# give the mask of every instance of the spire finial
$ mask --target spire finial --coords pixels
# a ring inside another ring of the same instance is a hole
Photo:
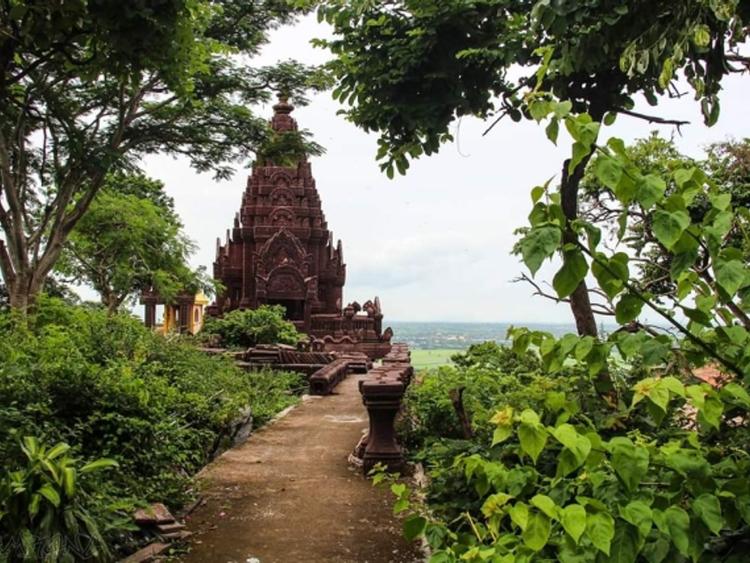
[[[274,114],[271,120],[271,125],[274,130],[282,132],[296,130],[297,128],[296,122],[289,114],[294,110],[294,106],[289,103],[287,94],[283,92],[279,92],[278,97],[278,102],[273,106]]]
[[[278,103],[273,106],[274,114],[277,115],[281,114],[286,115],[290,114],[294,110],[294,106],[288,102],[288,95],[283,92],[279,92],[278,97]]]

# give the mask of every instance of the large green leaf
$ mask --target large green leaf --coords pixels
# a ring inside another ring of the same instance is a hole
[[[615,191],[623,175],[623,169],[619,162],[613,158],[606,156],[600,156],[596,161],[594,167],[594,173],[597,179],[605,186]]]
[[[508,512],[508,513],[513,523],[515,523],[521,530],[525,530],[528,524],[529,516],[530,512],[528,506],[524,503],[520,502],[513,505]]]
[[[712,391],[705,397],[702,408],[699,408],[698,419],[701,423],[712,427],[718,430],[720,427],[724,406],[723,402],[717,397],[715,392]]]
[[[654,205],[664,195],[666,188],[666,184],[663,179],[653,174],[650,174],[643,177],[639,183],[636,197],[642,206],[646,209],[648,209]]]
[[[585,277],[588,271],[588,264],[580,249],[575,249],[564,252],[563,257],[563,265],[553,278],[553,287],[560,298],[568,297],[575,290]]]
[[[644,304],[643,300],[631,293],[625,293],[619,300],[615,307],[615,311],[616,321],[620,324],[626,324],[631,321],[636,319],[639,315]]]
[[[664,379],[652,378],[644,378],[635,385],[632,405],[636,404],[644,397],[646,397],[663,412],[666,412],[670,399],[670,386],[673,382],[669,379],[666,383]]]
[[[65,467],[62,471],[62,477],[63,487],[65,494],[68,498],[72,498],[74,496],[76,489],[76,469],[72,467]]]
[[[640,351],[641,358],[645,366],[656,365],[664,361],[671,348],[670,342],[669,338],[660,339],[661,337],[649,338],[643,342]]]
[[[420,536],[424,531],[428,522],[424,517],[418,516],[411,516],[404,521],[403,528],[404,537],[409,541],[413,540]]]
[[[638,485],[647,472],[649,464],[649,453],[645,448],[636,446],[629,438],[623,437],[614,437],[609,444],[610,450],[612,454],[611,463],[617,474],[622,480],[628,490],[632,491],[636,489]]]
[[[748,269],[740,260],[729,260],[720,262],[714,269],[717,283],[724,289],[731,298],[744,284]]]
[[[586,534],[596,548],[609,556],[611,543],[615,533],[614,520],[611,515],[605,512],[598,512],[587,515],[586,528]]]
[[[489,421],[497,425],[493,433],[493,438],[492,445],[502,442],[512,435],[513,419],[513,409],[511,406],[507,406],[502,409],[497,411]]]
[[[584,507],[578,504],[572,504],[565,507],[561,510],[561,523],[564,529],[574,541],[577,545],[586,527],[587,515]]]
[[[549,496],[541,494],[537,494],[530,500],[531,504],[540,510],[551,519],[558,519],[558,508],[554,501]]]
[[[522,421],[518,430],[520,446],[523,451],[530,456],[535,463],[546,444],[548,436],[547,432],[540,423],[531,423]]]
[[[85,465],[79,470],[81,474],[97,471],[104,469],[119,467],[118,461],[108,458],[101,458]]]
[[[553,435],[562,445],[572,453],[579,465],[583,464],[591,450],[591,443],[589,439],[578,433],[574,427],[566,422],[554,429]]]
[[[692,505],[692,509],[695,514],[699,516],[709,529],[713,533],[718,535],[724,524],[724,521],[722,516],[720,503],[717,497],[711,494],[706,493],[701,495],[695,499]]]
[[[520,247],[524,263],[529,269],[532,275],[536,273],[545,259],[551,256],[560,245],[561,237],[561,231],[559,227],[548,225],[532,228],[529,232],[520,242]]]
[[[483,514],[488,518],[500,511],[506,503],[514,497],[512,496],[501,492],[488,496],[481,508]]]
[[[690,224],[690,218],[686,211],[679,210],[671,212],[661,210],[654,211],[652,229],[656,237],[667,249],[671,249],[675,245],[682,235],[685,230]]]
[[[664,513],[664,519],[670,538],[681,554],[687,556],[689,548],[689,536],[690,518],[686,511],[677,506],[670,506]]]
[[[543,513],[534,511],[529,516],[526,527],[522,533],[522,537],[525,544],[534,551],[540,551],[546,545],[549,538],[551,526],[550,519]]]
[[[38,494],[42,496],[48,500],[52,504],[56,507],[60,506],[61,499],[59,494],[57,490],[51,485],[48,482],[38,489]]]
[[[665,536],[661,535],[652,542],[646,544],[642,550],[641,554],[648,563],[663,563],[666,559],[671,547],[669,540]]]
[[[741,405],[746,409],[750,410],[750,396],[747,391],[740,385],[732,381],[723,387],[720,392],[722,398],[726,401]]]
[[[608,563],[635,563],[643,541],[638,531],[635,527],[618,520],[616,527],[614,539],[611,546],[611,551],[608,559]]]
[[[56,458],[70,450],[70,446],[68,444],[60,442],[52,448],[47,453],[46,457],[51,460]]]
[[[571,175],[575,169],[578,165],[591,151],[590,147],[582,143],[576,141],[572,147],[572,155],[568,165],[568,171]]]
[[[620,292],[624,286],[624,280],[628,279],[627,257],[624,264],[619,260],[617,260],[613,257],[610,261],[604,253],[597,253],[596,259],[592,261],[591,270],[600,287],[607,295],[611,300]]]
[[[643,537],[647,536],[652,527],[653,519],[651,508],[645,503],[639,500],[635,500],[620,508],[620,516],[626,521],[635,526]]]

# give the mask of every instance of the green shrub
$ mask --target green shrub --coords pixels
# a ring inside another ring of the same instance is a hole
[[[452,356],[453,366],[444,366],[435,371],[421,373],[407,392],[404,411],[398,426],[402,439],[409,449],[412,460],[422,462],[429,474],[431,484],[427,492],[430,509],[449,522],[468,510],[479,510],[483,499],[463,477],[462,469],[454,463],[454,458],[483,453],[492,446],[495,425],[492,420],[499,402],[512,404],[520,408],[559,401],[566,395],[569,408],[578,410],[591,403],[592,398],[588,390],[588,380],[580,370],[570,369],[555,376],[543,375],[539,358],[533,353],[518,354],[509,347],[491,341],[470,346],[466,352]],[[463,389],[462,402],[471,422],[473,433],[471,439],[466,439],[450,395],[456,389]]]
[[[92,493],[93,482],[87,480],[88,475],[118,465],[113,459],[100,459],[82,466],[67,454],[71,447],[62,442],[49,449],[32,437],[25,437],[20,445],[25,458],[25,465],[0,476],[0,557],[9,561],[42,561],[111,560],[112,556],[104,536],[105,529],[129,529],[132,525],[128,516],[100,506]]]
[[[411,511],[404,528],[408,538],[424,535],[433,550],[431,562],[476,561],[564,561],[599,562],[746,561],[750,536],[750,484],[745,477],[750,469],[747,445],[750,441],[750,397],[742,381],[731,382],[718,389],[705,384],[656,372],[645,373],[640,348],[623,346],[620,357],[612,356],[609,369],[616,381],[630,381],[618,405],[606,405],[594,392],[585,363],[567,358],[584,338],[566,336],[560,339],[522,329],[514,331],[514,347],[502,350],[494,345],[483,345],[454,360],[458,367],[425,376],[409,390],[407,401],[412,441],[412,458],[425,462],[430,478],[425,507],[410,502],[408,491],[396,490],[398,511]],[[477,433],[472,439],[455,439],[459,428],[447,393],[457,386],[465,386],[466,405]],[[505,376],[515,368],[515,377]]]
[[[218,450],[231,444],[230,430],[251,410],[254,427],[263,424],[279,411],[295,402],[303,384],[298,374],[264,372],[249,373],[237,368],[231,358],[205,355],[180,336],[164,337],[145,328],[138,319],[125,315],[109,315],[99,307],[69,306],[55,299],[41,299],[36,316],[26,326],[14,323],[7,315],[0,315],[0,458],[4,467],[16,466],[26,457],[19,445],[22,436],[35,435],[46,443],[71,443],[73,455],[84,459],[113,458],[119,464],[97,483],[97,493],[101,506],[121,501],[130,504],[161,501],[175,508],[187,500],[192,475],[205,465]]]
[[[494,413],[498,400],[507,400],[518,405],[537,404],[551,394],[573,391],[582,387],[585,380],[574,369],[554,377],[542,375],[539,359],[533,354],[516,355],[510,348],[492,342],[488,342],[471,346],[465,353],[457,354],[452,357],[454,365],[441,367],[434,371],[421,373],[418,378],[418,384],[411,386],[407,392],[404,415],[399,429],[411,449],[419,449],[431,440],[444,438],[458,439],[463,437],[463,431],[451,399],[451,391],[463,389],[463,404],[472,421],[472,425],[478,441],[489,444],[492,436],[490,418]]]
[[[293,324],[284,318],[285,311],[283,306],[278,305],[273,306],[262,306],[256,309],[238,309],[230,312],[220,317],[208,317],[201,332],[202,336],[218,335],[223,346],[231,348],[246,348],[260,344],[283,344],[294,345],[300,340],[300,335]]]

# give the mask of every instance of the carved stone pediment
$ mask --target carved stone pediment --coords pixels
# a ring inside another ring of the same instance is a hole
[[[303,278],[307,277],[309,273],[310,258],[297,237],[286,229],[282,229],[270,237],[255,256],[258,276],[266,277],[274,269],[286,265],[295,266]]]
[[[307,285],[303,277],[297,268],[289,265],[285,265],[274,269],[269,275],[265,281],[266,296],[270,299],[305,299],[307,295]]]

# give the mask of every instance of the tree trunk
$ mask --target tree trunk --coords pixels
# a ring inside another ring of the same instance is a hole
[[[590,159],[590,155],[582,160],[569,176],[568,171],[569,159],[564,162],[561,186],[560,188],[562,209],[568,223],[578,218],[578,191],[585,168]],[[586,281],[582,280],[580,284],[569,297],[571,310],[575,319],[578,335],[598,337],[596,321],[591,304],[587,287]],[[567,225],[563,235],[563,243],[579,243],[578,234]]]
[[[28,292],[24,291],[17,287],[9,288],[9,300],[11,308],[25,316],[29,313],[29,306],[32,300]]]
[[[21,316],[26,317],[33,311],[37,298],[41,292],[43,284],[39,282],[35,276],[26,274],[16,275],[12,280],[6,280],[6,284],[8,288],[10,306],[13,310],[18,312]]]
[[[49,248],[40,261],[30,262],[24,254],[26,248],[19,248],[11,244],[7,245],[0,241],[0,271],[8,290],[10,307],[24,317],[33,312],[36,301],[43,289],[44,283],[55,262],[61,253],[62,243],[49,243]]]
[[[579,187],[586,167],[593,153],[591,153],[582,159],[570,174],[568,172],[570,160],[564,162],[560,187],[561,205],[567,224],[563,234],[563,243],[579,244],[578,234],[569,226],[578,216],[578,205]],[[576,323],[577,331],[580,336],[591,336],[598,339],[598,331],[595,316],[592,307],[585,278],[569,297],[570,307]],[[616,400],[614,387],[609,371],[605,368],[597,374],[594,383],[595,388],[598,394],[612,401]],[[596,121],[601,123],[604,113],[591,111],[592,118]]]
[[[103,303],[106,307],[109,316],[116,314],[125,299],[126,298],[117,294],[113,291],[108,290],[102,294],[102,299]]]
[[[466,440],[470,440],[474,437],[474,433],[470,419],[466,412],[463,402],[463,395],[465,388],[462,387],[451,390],[449,394],[452,402],[453,407],[456,413],[461,425],[463,435]]]

